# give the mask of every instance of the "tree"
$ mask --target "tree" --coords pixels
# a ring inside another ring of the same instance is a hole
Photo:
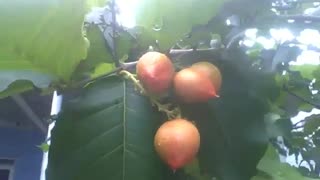
[[[310,112],[314,108],[319,109],[319,81],[320,69],[317,64],[298,64],[298,57],[306,50],[318,53],[319,49],[316,30],[320,19],[313,1],[297,0],[275,1],[261,0],[199,1],[145,0],[135,4],[131,4],[130,8],[138,7],[135,16],[135,25],[128,28],[121,17],[121,5],[111,0],[106,2],[89,0],[75,1],[41,1],[32,0],[27,3],[22,1],[0,2],[0,22],[4,28],[0,30],[0,97],[6,97],[13,94],[36,89],[46,93],[56,90],[66,97],[52,133],[47,174],[47,180],[112,179],[147,179],[212,179],[212,177],[223,180],[272,179],[307,179],[318,178],[320,169],[319,150],[319,115],[312,115],[295,124],[290,119],[302,111]],[[134,74],[137,61],[142,55],[151,50],[163,53],[171,59],[176,71],[186,68],[199,61],[208,61],[221,71],[222,81],[219,97],[203,102],[188,104],[179,103],[173,91],[159,99],[145,93],[142,85]],[[194,122],[199,130],[201,138],[200,149],[195,160],[190,164],[174,172],[158,157],[153,145],[153,139],[157,129],[169,117],[174,116],[178,114]],[[293,38],[278,37],[272,36],[271,29],[288,28],[292,33]],[[297,38],[304,29],[309,29],[309,33],[314,33],[315,39],[311,42],[306,42]],[[297,157],[297,167],[290,166],[287,162],[280,162],[279,155],[286,156],[293,155]],[[278,141],[283,138],[283,145]],[[128,4],[133,1],[122,1]],[[268,47],[265,42],[271,42]]]

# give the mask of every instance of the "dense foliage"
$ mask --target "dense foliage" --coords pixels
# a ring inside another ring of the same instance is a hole
[[[205,0],[201,1],[161,0],[120,1],[84,0],[39,1],[33,0],[27,2],[19,1],[0,1],[0,20],[2,28],[0,34],[0,98],[28,90],[39,89],[46,94],[56,90],[65,96],[61,112],[57,117],[56,125],[52,132],[47,173],[47,180],[79,180],[83,179],[138,180],[183,180],[207,180],[215,178],[221,180],[247,180],[284,179],[309,180],[318,178],[320,171],[320,118],[318,114],[309,115],[298,122],[291,121],[300,112],[311,112],[314,108],[320,109],[319,83],[320,75],[319,58],[320,36],[317,30],[320,22],[319,5],[311,0]],[[134,77],[136,61],[144,54],[151,50],[161,52],[169,57],[177,71],[187,67],[196,62],[207,61],[215,65],[221,71],[222,81],[219,97],[202,103],[180,104],[172,92],[156,104],[153,98],[139,92]],[[201,137],[200,149],[197,158],[190,164],[174,172],[158,157],[153,146],[153,140],[156,130],[167,118],[163,110],[170,107],[165,103],[181,108],[181,115],[186,118],[192,120],[199,130]],[[121,15],[129,12],[135,8],[135,21],[128,26]],[[309,63],[304,53],[314,54],[318,58],[316,63]],[[312,40],[298,40],[304,33],[314,34]],[[277,30],[285,33],[275,36],[273,32]],[[131,80],[127,74],[132,73]]]

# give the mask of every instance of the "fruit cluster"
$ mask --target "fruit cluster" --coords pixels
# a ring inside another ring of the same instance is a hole
[[[137,63],[136,69],[137,77],[147,94],[159,97],[168,93],[172,87],[173,91],[178,100],[182,103],[198,103],[205,102],[218,96],[217,93],[219,92],[221,84],[221,75],[219,69],[211,63],[203,61],[193,64],[189,67],[176,71],[172,62],[166,55],[158,52],[148,52],[141,56]],[[196,126],[190,121],[179,117],[175,117],[162,124],[157,131],[154,138],[154,146],[161,159],[169,165],[171,169],[175,170],[180,168],[191,162],[197,154],[200,146],[200,134]]]

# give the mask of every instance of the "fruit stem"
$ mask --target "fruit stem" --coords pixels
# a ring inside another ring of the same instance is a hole
[[[116,30],[117,22],[116,17],[117,13],[116,15],[116,4],[115,0],[112,0],[110,4],[111,11],[112,17],[112,47],[113,45],[112,50],[112,55],[115,62],[116,67],[120,67],[120,63],[118,57],[117,51],[117,47]]]
[[[161,104],[157,98],[151,95],[149,95],[136,77],[137,76],[125,70],[123,70],[118,73],[122,75],[126,78],[132,81],[134,84],[137,90],[143,95],[148,96],[150,101],[151,101],[152,105],[156,105],[159,111],[166,113],[166,114],[169,119],[180,118],[181,118],[181,111],[179,107],[175,107],[173,110],[169,110],[171,104]]]
[[[123,70],[118,74],[125,75],[123,76],[132,81],[133,81],[134,85],[135,85],[136,89],[138,89],[141,94],[145,95],[147,94],[146,91],[141,84],[138,79],[136,79],[135,75],[125,70]]]

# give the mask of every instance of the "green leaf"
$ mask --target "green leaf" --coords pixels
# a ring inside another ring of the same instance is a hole
[[[41,88],[47,87],[49,83],[53,80],[52,77],[68,81],[78,63],[86,57],[87,53],[88,41],[84,36],[82,29],[85,14],[90,6],[102,1],[82,0],[63,0],[59,1],[51,0],[44,1],[34,0],[27,1],[21,0],[13,1],[0,1],[0,18],[1,26],[6,28],[1,28],[0,33],[0,80],[1,84],[0,91],[7,89],[8,85],[17,80],[28,80]],[[19,86],[15,86],[15,92],[21,92],[29,87]],[[5,94],[10,95],[11,93],[8,89]]]
[[[18,80],[24,80],[33,82],[34,85],[39,88],[45,88],[49,86],[52,80],[54,80],[54,78],[52,76],[34,71],[25,70],[15,71],[11,71],[4,70],[0,71],[0,80],[1,84],[0,85],[0,92],[6,90],[12,82],[14,82]]]
[[[38,146],[43,152],[48,152],[49,150],[50,145],[46,143],[42,143],[42,144]]]
[[[314,88],[315,90],[320,89],[320,67],[318,67],[318,69],[314,71],[313,70],[313,75],[316,80],[315,85],[314,83]]]
[[[189,164],[187,165],[183,168],[185,172],[185,173],[191,176],[196,180],[210,180],[212,179],[209,175],[205,174],[207,175],[203,175],[202,176],[200,167],[199,162],[199,161],[200,160],[196,159],[194,160]]]
[[[279,86],[284,86],[284,85],[289,88],[288,89],[284,91],[281,92],[281,95],[279,99],[278,97],[277,105],[282,108],[286,110],[287,114],[291,117],[295,116],[298,112],[302,110],[305,111],[310,111],[314,108],[301,99],[302,98],[311,102],[313,102],[312,97],[313,99],[313,96],[309,87],[311,82],[311,81],[307,79],[302,77],[301,72],[290,72],[288,76],[289,78],[282,82],[278,80]],[[300,98],[297,97],[302,97]]]
[[[302,77],[308,79],[312,80],[314,78],[314,74],[313,72],[318,69],[318,66],[316,65],[291,65],[289,68],[290,70],[295,71],[299,71],[301,73]]]
[[[311,134],[315,132],[320,126],[320,116],[319,114],[315,114],[305,118],[304,131],[307,134]]]
[[[97,69],[102,74],[107,72],[112,69],[115,65],[113,57],[110,48],[107,44],[104,36],[100,29],[98,25],[91,25],[87,27],[87,36],[90,41],[90,46],[88,51],[88,55],[85,61],[80,62],[80,63],[73,75],[73,80],[81,80],[89,75],[96,77],[99,73],[97,75]],[[132,37],[128,33],[124,32],[119,32],[119,36],[115,37],[117,48],[117,54],[120,62],[124,62],[127,58],[131,48],[132,44]],[[103,64],[103,67],[108,69],[102,69],[100,64]]]
[[[19,61],[15,62],[2,60],[2,62],[0,58],[0,97],[6,97],[10,95],[28,90],[33,89],[33,86],[40,88],[47,88],[52,82],[56,80],[54,76],[45,72],[41,69],[34,67],[32,63],[25,61]]]
[[[282,118],[278,115],[274,114],[267,114],[265,117],[265,122],[267,127],[267,131],[269,136],[269,138],[277,138],[278,136],[282,136],[289,139],[291,138],[292,123],[290,119],[288,118]]]
[[[260,174],[257,174],[259,175],[254,177],[250,180],[288,180],[292,179],[297,180],[315,180],[315,179],[302,176],[297,170],[297,169],[293,167],[288,164],[280,162],[279,155],[276,150],[272,145],[269,145],[269,146],[264,156],[260,161],[257,167],[260,171],[265,172],[263,173],[268,175],[267,176],[263,176]]]
[[[212,17],[216,15],[219,9],[223,4],[226,0],[201,0],[203,1],[193,0],[186,1],[178,0],[174,1],[170,0],[145,0],[139,2],[137,9],[136,22],[137,20],[137,26],[141,26],[145,27],[147,31],[151,32],[154,39],[158,40],[161,49],[166,50],[171,47],[180,39],[186,34],[190,32],[192,27],[195,25],[206,24]]]
[[[10,84],[7,89],[1,92],[0,93],[0,99],[3,98],[5,98],[13,94],[16,94],[31,90],[35,87],[33,85],[30,81],[22,80],[19,80],[15,81],[16,82]]]
[[[59,116],[52,134],[47,175],[47,180],[86,180],[90,179],[127,180],[137,179],[142,180],[161,180],[165,179],[166,172],[163,163],[155,152],[153,144],[153,138],[157,129],[164,120],[161,116],[151,105],[149,100],[136,92],[133,87],[132,83],[125,81],[119,77],[111,76],[111,77],[98,81],[89,85],[82,90],[79,96],[73,98],[63,104],[62,112]]]
[[[102,63],[96,67],[94,71],[91,75],[91,78],[95,78],[107,73],[111,71],[115,68],[114,64]]]
[[[320,130],[317,130],[312,137],[312,140],[314,144],[316,147],[320,147]]]
[[[111,53],[107,49],[104,37],[101,31],[98,26],[94,25],[92,25],[87,28],[87,36],[90,42],[90,46],[88,51],[88,55],[85,62],[83,63],[89,63],[93,65],[93,66],[99,63],[103,62],[108,63],[112,63],[113,61]]]

